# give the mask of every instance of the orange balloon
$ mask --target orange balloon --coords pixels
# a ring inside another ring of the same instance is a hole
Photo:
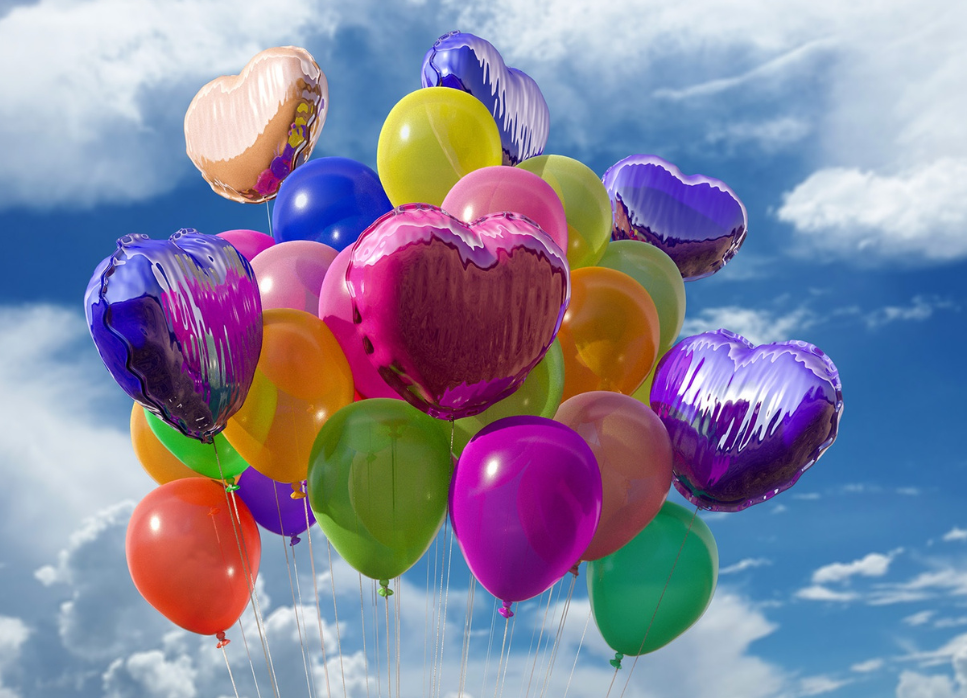
[[[611,391],[630,395],[642,384],[654,364],[660,339],[658,314],[655,305],[647,291],[636,281],[624,273],[601,267],[584,267],[571,271],[571,299],[558,335],[564,355],[565,371],[563,399],[591,391]]]
[[[349,364],[335,338],[322,320],[306,312],[292,309],[271,309],[263,311],[263,343],[255,379],[243,406],[229,421],[223,433],[244,460],[261,473],[279,482],[290,483],[306,479],[310,453],[317,435],[325,421],[340,408],[353,402],[354,388]]]
[[[161,443],[151,430],[146,419],[144,408],[139,404],[134,402],[130,420],[130,433],[135,454],[147,474],[160,485],[176,480],[193,477],[205,477],[186,466]]]

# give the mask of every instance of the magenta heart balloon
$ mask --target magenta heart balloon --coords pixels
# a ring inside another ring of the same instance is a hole
[[[726,329],[690,337],[673,347],[657,365],[650,397],[651,405],[668,430],[673,449],[675,486],[690,501],[703,508],[718,511],[737,511],[767,500],[794,485],[799,478],[834,442],[843,408],[842,391],[838,371],[830,359],[815,346],[797,340],[756,346]]]
[[[474,415],[514,392],[545,353],[559,330],[569,298],[569,269],[563,253],[529,220],[511,212],[488,215],[468,225],[435,207],[423,204],[407,204],[384,216],[364,232],[353,247],[346,278],[364,351],[385,381],[409,402],[434,417],[449,419]]]

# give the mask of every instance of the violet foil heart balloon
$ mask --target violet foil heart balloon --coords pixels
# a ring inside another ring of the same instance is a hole
[[[703,508],[718,511],[737,511],[767,500],[792,486],[835,440],[843,407],[841,383],[836,367],[822,351],[806,342],[792,341],[754,346],[749,341],[725,329],[685,338],[662,358],[656,369],[650,397],[651,405],[668,430],[673,449],[675,486],[690,501]]]
[[[143,235],[129,235],[118,240],[116,252],[99,264],[86,290],[85,307],[89,329],[105,366],[128,395],[187,436],[209,443],[244,401],[255,372],[262,343],[261,306],[257,283],[249,262],[226,240],[184,229],[165,240],[153,240]]]
[[[353,305],[353,315],[364,350],[385,382],[413,405],[437,418],[456,419],[476,414],[514,392],[542,357],[556,336],[569,300],[569,270],[563,251],[530,220],[514,213],[495,213],[468,225],[435,207],[424,204],[407,204],[380,218],[355,242],[345,277]]]
[[[504,165],[513,165],[542,153],[548,137],[549,113],[545,99],[535,81],[522,71],[507,66],[494,46],[485,40],[468,33],[453,31],[439,38],[424,58],[422,70],[422,87],[444,86],[459,89],[471,94],[484,104],[494,117],[500,132]]]
[[[707,277],[721,269],[735,254],[744,241],[747,231],[747,215],[745,207],[732,190],[721,181],[700,175],[686,176],[674,165],[654,156],[634,155],[622,160],[607,170],[603,179],[613,207],[613,240],[632,239],[647,242],[657,246],[672,258],[686,281]]]

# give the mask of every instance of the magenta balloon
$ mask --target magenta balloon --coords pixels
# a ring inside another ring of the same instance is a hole
[[[540,595],[577,564],[594,535],[602,509],[602,486],[599,470],[590,448],[576,432],[562,424],[542,417],[521,416],[501,419],[482,429],[467,445],[458,462],[450,489],[450,515],[456,537],[473,574],[486,589],[504,602],[504,606]]]
[[[563,251],[568,249],[568,230],[563,204],[553,188],[539,176],[523,169],[500,166],[492,166],[472,171],[457,182],[444,199],[441,208],[462,221],[469,223],[490,213],[513,212],[523,215],[535,222]]]
[[[315,315],[318,309],[320,292],[327,271],[337,255],[337,251],[327,245],[315,241],[295,240],[276,244],[260,253],[251,263],[258,281],[263,309],[286,308],[305,311]]]
[[[250,262],[259,254],[266,249],[274,245],[275,241],[273,237],[257,231],[244,229],[239,229],[221,232],[216,235],[227,241],[235,247],[243,257],[244,257]]]

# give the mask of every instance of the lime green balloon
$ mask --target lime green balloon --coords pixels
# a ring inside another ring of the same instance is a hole
[[[235,478],[248,468],[248,464],[222,434],[215,435],[213,444],[205,444],[198,440],[184,435],[152,413],[145,409],[145,415],[150,429],[158,439],[171,453],[192,470],[206,477],[217,480]]]
[[[452,467],[449,444],[449,425],[432,418],[407,403],[393,399],[366,399],[340,409],[322,427],[311,452],[308,471],[308,495],[310,505],[322,529],[338,552],[353,568],[373,579],[386,580],[399,576],[419,560],[431,544],[444,519]]]
[[[484,167],[501,165],[503,156],[499,133],[495,120],[483,103],[468,93],[448,87],[429,87],[408,94],[393,107],[382,126],[377,145],[377,168],[380,181],[391,203],[396,206],[406,203],[423,203],[441,206],[446,195],[456,182],[471,171]]]
[[[552,418],[560,405],[564,383],[564,358],[560,344],[556,339],[551,345],[544,357],[532,370],[520,388],[508,397],[493,405],[480,414],[456,420],[454,424],[453,453],[459,456],[471,438],[485,426],[505,417],[526,415]]]
[[[586,577],[593,615],[603,637],[610,647],[621,654],[634,656],[651,652],[665,646],[692,626],[707,609],[716,587],[718,570],[718,555],[716,543],[707,525],[691,511],[667,501],[650,524],[629,543],[611,555],[588,563]]]
[[[567,257],[571,269],[595,265],[603,255],[611,237],[612,225],[612,210],[609,196],[600,178],[589,168],[578,160],[558,155],[544,155],[523,161],[516,166],[538,175],[557,192],[562,201],[568,226],[568,242]]]

